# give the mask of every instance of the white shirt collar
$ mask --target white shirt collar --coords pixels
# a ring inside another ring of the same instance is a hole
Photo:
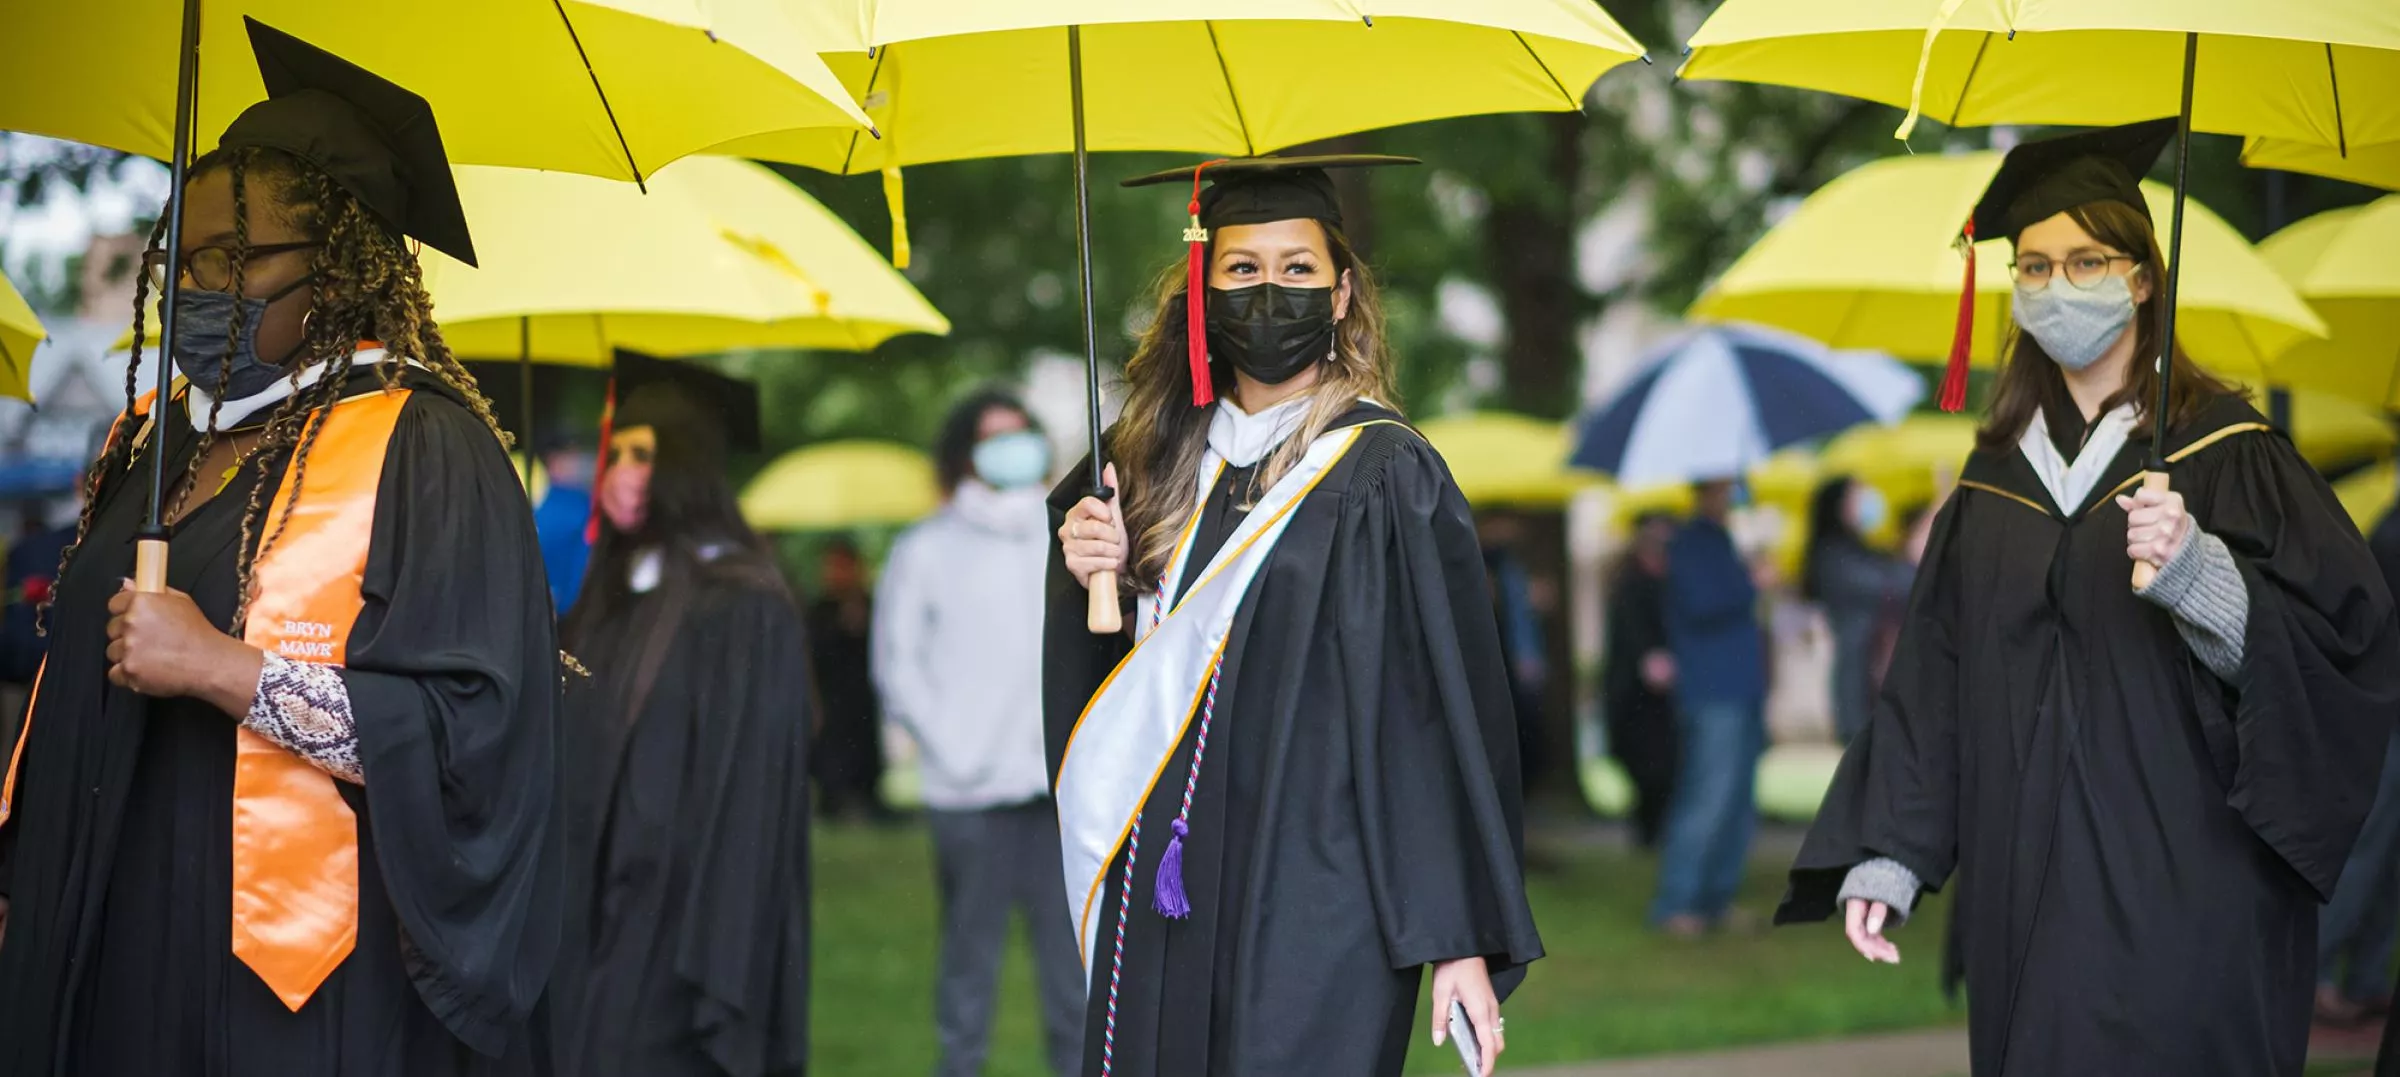
[[[2136,407],[2130,403],[2119,405],[2095,421],[2076,457],[2070,464],[2058,451],[2049,433],[2045,415],[2037,408],[2020,439],[2020,450],[2053,499],[2054,504],[2061,513],[2075,513],[2125,445],[2136,422]]]
[[[1229,399],[1219,399],[1206,436],[1209,448],[1233,467],[1252,467],[1291,436],[1305,416],[1313,397],[1302,393],[1252,416],[1243,411]]]
[[[217,428],[221,431],[234,428],[252,416],[278,405],[301,390],[311,387],[322,378],[327,364],[318,363],[301,371],[296,378],[279,379],[266,390],[242,398],[225,400],[215,416]],[[195,432],[206,432],[215,398],[197,388],[191,388],[186,401],[188,417]],[[352,358],[352,369],[376,365],[389,357],[385,348],[361,349]]]
[[[636,555],[630,568],[629,588],[636,594],[645,594],[655,589],[663,579],[663,552],[658,546],[650,546]],[[718,542],[700,544],[695,551],[702,564],[712,563],[729,550],[729,544]]]

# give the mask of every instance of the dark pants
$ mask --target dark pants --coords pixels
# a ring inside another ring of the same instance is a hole
[[[1022,906],[1027,916],[1049,1053],[1054,1071],[1063,1076],[1078,1072],[1081,1057],[1084,992],[1083,972],[1065,895],[1058,825],[1054,805],[1046,801],[980,811],[927,811],[935,848],[937,883],[943,918],[936,992],[936,1021],[940,1054],[936,1077],[977,1077],[983,1069],[1011,911]]]
[[[1687,914],[1713,920],[1728,911],[1742,881],[1750,843],[1756,828],[1755,783],[1757,763],[1764,746],[1763,714],[1758,703],[1709,701],[1686,705],[1679,713],[1681,766],[1662,841],[1659,888],[1651,912],[1652,923]]]
[[[2400,734],[2395,734],[2388,744],[2381,782],[2374,802],[2333,895],[2320,914],[2318,983],[2338,987],[2352,1002],[2384,998],[2391,989],[2388,972],[2400,923]]]

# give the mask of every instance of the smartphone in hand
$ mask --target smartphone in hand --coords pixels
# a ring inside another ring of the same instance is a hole
[[[1451,1041],[1458,1051],[1469,1077],[1482,1077],[1481,1051],[1472,1026],[1462,1003],[1454,999],[1450,1005],[1448,1032]]]

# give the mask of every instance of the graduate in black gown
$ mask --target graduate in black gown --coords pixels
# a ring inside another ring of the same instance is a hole
[[[562,630],[569,650],[594,672],[598,705],[569,732],[566,756],[573,886],[566,958],[553,1000],[561,1022],[561,1072],[582,1077],[763,1077],[803,1073],[807,1058],[810,661],[800,618],[765,544],[743,521],[726,472],[728,448],[757,449],[756,391],[703,370],[619,354],[607,461],[597,486],[602,525],[585,585]]]
[[[408,238],[471,262],[474,256],[432,119],[421,98],[256,23],[251,26],[271,99],[247,109],[189,172],[174,354],[182,378],[168,400],[121,419],[88,479],[86,508],[48,610],[49,660],[12,778],[0,855],[10,928],[0,949],[0,1073],[13,1077],[205,1077],[300,1073],[398,1077],[531,1074],[528,1020],[555,953],[560,867],[551,810],[561,670],[530,512],[487,404],[442,343]],[[247,912],[254,946],[236,953],[237,827],[254,836],[294,833],[295,818],[237,821],[237,754],[329,799],[334,837],[355,852],[355,876],[330,893],[355,937],[298,983],[263,973],[277,932],[330,915],[275,895]],[[329,595],[358,605],[346,635],[261,648],[251,610],[284,608],[286,576],[364,556],[358,576],[332,578]],[[152,453],[167,453],[172,543],[166,594],[130,592]],[[360,406],[389,427],[363,442],[341,434]],[[318,522],[348,502],[355,532]],[[135,338],[154,284],[137,284]],[[294,493],[284,512],[267,511],[279,489]]]
[[[2010,154],[1974,214],[1971,235],[2013,241],[2017,336],[1976,449],[1932,532],[1892,664],[1865,733],[1851,744],[1795,865],[1779,921],[1844,916],[1852,943],[1871,961],[1899,960],[1884,931],[1955,873],[1974,1074],[2299,1075],[2306,1055],[2314,977],[2317,906],[2330,894],[2371,800],[2400,693],[2400,651],[2389,593],[2366,546],[2324,482],[2244,399],[2176,353],[2165,445],[2172,490],[2144,488],[2164,298],[2161,246],[2136,183],[2175,131],[2170,120],[2022,145]],[[2144,589],[2129,584],[2136,561],[2157,569]]]
[[[1328,168],[1389,159],[1315,158],[1212,163],[1202,192],[1190,168],[1137,181],[1192,184],[1196,254],[1162,283],[1158,315],[1126,369],[1130,395],[1106,448],[1123,506],[1084,497],[1085,468],[1053,495],[1062,547],[1052,566],[1043,686],[1069,899],[1089,969],[1085,1075],[1136,1077],[1211,1074],[1397,1075],[1414,1029],[1442,1036],[1451,999],[1464,1003],[1488,1064],[1505,1044],[1498,1004],[1542,951],[1523,889],[1521,799],[1512,697],[1473,520],[1439,455],[1393,411],[1392,370],[1373,281],[1344,239]],[[1087,631],[1085,582],[1101,569],[1119,572],[1127,633],[1102,637]],[[1417,1015],[1418,991],[1431,968],[1435,1012]]]

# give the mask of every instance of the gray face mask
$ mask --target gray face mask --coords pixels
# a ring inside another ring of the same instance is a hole
[[[313,281],[313,277],[305,277],[265,298],[238,297],[230,293],[189,288],[178,289],[176,300],[177,314],[172,357],[179,371],[197,391],[219,400],[240,400],[263,392],[292,373],[285,367],[289,354],[280,362],[265,361],[257,352],[258,335],[270,305]],[[232,341],[231,326],[237,317],[242,323],[238,352],[225,362]]]
[[[2070,372],[2084,370],[2096,362],[2121,337],[2136,311],[2128,277],[2111,274],[2090,289],[2076,287],[2054,276],[2048,285],[2037,290],[2017,289],[2012,312],[2019,327],[2031,335],[2060,367]]]

